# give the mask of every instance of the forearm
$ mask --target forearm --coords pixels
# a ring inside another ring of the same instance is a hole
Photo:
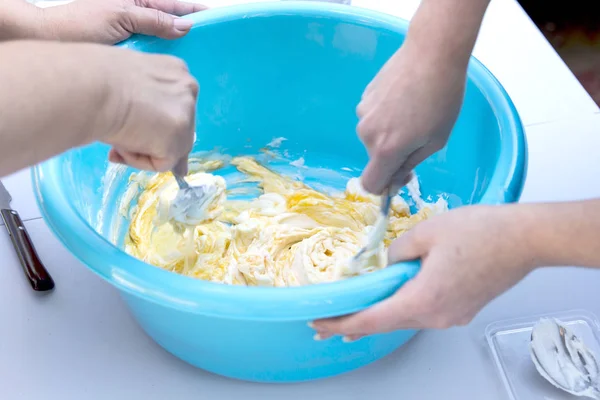
[[[86,59],[86,55],[96,50],[97,45],[66,44],[46,42],[18,41],[0,43],[0,60],[11,60],[0,64],[0,177],[27,166],[34,164],[73,147],[85,144],[95,139],[96,133],[100,129],[98,123],[106,95],[99,83],[100,79],[92,79],[91,72],[81,61]]]
[[[486,10],[490,0],[422,0],[422,1],[410,24],[405,44],[414,48],[418,51],[421,61],[433,63],[440,63],[447,69],[453,67],[465,72]]]
[[[533,259],[535,266],[568,266],[595,267],[600,268],[600,199],[558,203],[530,204],[522,204],[515,206],[519,208],[524,231],[524,240],[529,248],[529,253]]]
[[[2,0],[2,4],[0,7],[0,41],[23,39],[42,39],[42,35],[44,22],[44,10],[22,0]]]

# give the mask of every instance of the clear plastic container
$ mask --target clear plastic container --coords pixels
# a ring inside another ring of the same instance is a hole
[[[529,345],[532,328],[542,317],[556,318],[573,331],[590,349],[595,355],[600,356],[600,322],[596,316],[589,311],[581,310],[572,310],[563,312],[533,316],[524,318],[496,322],[487,326],[485,334],[490,350],[498,372],[511,400],[572,400],[581,398],[562,391],[545,380],[537,371],[531,359],[529,351]]]

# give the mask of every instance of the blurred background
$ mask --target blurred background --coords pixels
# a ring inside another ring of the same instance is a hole
[[[597,104],[600,105],[600,16],[597,0],[571,0],[567,1],[551,0],[520,0],[518,1],[575,75]]]

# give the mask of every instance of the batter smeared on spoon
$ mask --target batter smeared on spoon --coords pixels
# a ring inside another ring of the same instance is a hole
[[[179,189],[173,199],[168,199],[167,203],[163,202],[159,207],[163,207],[162,218],[164,221],[164,207],[168,209],[168,220],[185,225],[192,226],[199,225],[216,217],[210,213],[209,206],[215,202],[216,198],[224,194],[225,186],[225,181],[221,177],[209,174],[204,174],[196,177],[192,187],[183,177],[173,173]]]
[[[538,371],[546,380],[556,387],[573,395],[600,399],[600,368],[594,355],[587,347],[571,330],[555,319],[542,318],[534,327],[531,334],[530,351],[532,360]]]

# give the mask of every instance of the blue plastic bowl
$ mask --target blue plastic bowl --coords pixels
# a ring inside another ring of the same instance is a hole
[[[119,289],[132,314],[147,334],[172,354],[198,367],[225,376],[261,382],[292,382],[327,377],[353,370],[388,355],[411,338],[416,331],[401,331],[369,337],[353,343],[344,343],[338,338],[316,342],[306,321],[357,312],[391,295],[418,271],[418,262],[398,264],[372,274],[335,283],[295,288],[234,287],[197,280],[152,267],[129,256],[111,242],[112,208],[102,210],[109,147],[99,143],[67,152],[33,168],[33,184],[43,216],[54,233],[83,264]],[[254,152],[275,137],[287,137],[284,147],[291,153],[304,156],[307,165],[338,170],[347,166],[356,177],[367,162],[367,155],[355,133],[355,108],[365,87],[388,58],[402,44],[407,28],[407,21],[363,9],[316,2],[299,3],[285,2],[255,4],[215,9],[189,16],[196,23],[190,34],[181,40],[171,41],[136,36],[121,45],[136,50],[181,56],[202,85],[198,106],[197,149],[211,149],[218,145],[231,154]],[[497,204],[518,201],[526,169],[526,144],[518,114],[503,88],[483,65],[473,59],[470,65],[464,105],[448,146],[417,167],[424,196],[446,194],[452,207],[476,203]],[[126,175],[119,175],[117,194],[126,185]],[[318,183],[319,174],[309,178]]]

